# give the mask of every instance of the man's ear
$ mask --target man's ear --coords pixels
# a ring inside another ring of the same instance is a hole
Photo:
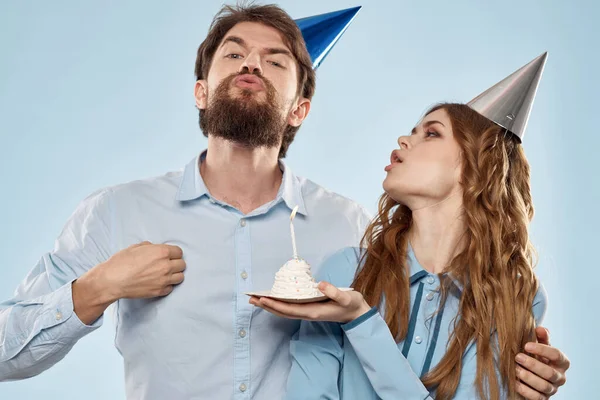
[[[196,107],[201,110],[206,109],[207,105],[207,98],[208,86],[206,80],[198,80],[195,85],[194,93],[195,99]]]
[[[294,127],[300,126],[307,116],[310,110],[311,106],[311,101],[302,97],[297,100],[295,107],[290,111],[290,114],[288,116],[288,124]]]

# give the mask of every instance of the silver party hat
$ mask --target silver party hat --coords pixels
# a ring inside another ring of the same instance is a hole
[[[522,140],[527,124],[536,93],[547,58],[547,51],[539,56],[469,102],[468,106],[493,122],[506,129]]]

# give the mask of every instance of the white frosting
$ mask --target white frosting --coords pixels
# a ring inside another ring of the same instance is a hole
[[[311,298],[323,295],[317,288],[317,284],[311,273],[310,265],[302,259],[298,258],[290,260],[283,265],[276,274],[274,284],[271,290],[271,294],[278,297],[299,299],[302,298]]]

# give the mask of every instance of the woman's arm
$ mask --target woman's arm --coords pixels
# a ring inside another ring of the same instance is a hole
[[[288,380],[285,400],[304,400],[308,399],[323,400],[340,400],[338,382],[343,357],[341,328],[338,323],[328,322],[316,322],[302,321],[300,330],[291,341],[290,350],[292,361],[292,366]]]

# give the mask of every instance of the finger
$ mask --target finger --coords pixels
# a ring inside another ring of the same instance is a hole
[[[182,249],[178,246],[177,246],[165,244],[163,246],[167,247],[169,251],[169,258],[172,259],[180,259],[183,257],[183,253]]]
[[[169,285],[170,286],[167,286],[160,291],[159,296],[163,297],[168,295],[169,294],[173,291],[173,286]]]
[[[169,261],[169,264],[171,272],[175,273],[182,272],[186,269],[186,262],[182,259],[175,259]]]
[[[536,338],[538,343],[550,346],[550,339],[549,330],[546,328],[540,326],[535,329],[536,334]],[[538,356],[539,360],[546,364],[550,364],[550,359],[549,361],[546,357]]]
[[[318,284],[319,290],[325,295],[332,300],[343,306],[347,306],[351,303],[351,298],[349,294],[341,291],[336,287],[327,282],[323,281]]]
[[[562,374],[557,371],[556,369],[520,352],[516,357],[517,363],[527,370],[549,382],[555,384],[560,384]]]
[[[142,241],[142,242],[134,244],[128,247],[131,248],[135,248],[140,247],[145,245],[149,245],[152,244],[151,242],[147,241]]]
[[[256,306],[260,306],[258,301],[258,297],[254,296],[250,296],[249,301],[249,303]]]
[[[517,382],[516,388],[518,393],[521,395],[526,399],[531,400],[546,400],[549,398],[548,397],[530,388],[524,384],[519,382]]]
[[[542,344],[529,342],[525,346],[525,350],[530,353],[539,356],[544,357],[556,364],[559,368],[563,369],[568,369],[570,363],[566,356],[559,350],[554,347]]]
[[[291,319],[296,319],[282,313],[263,304],[259,301],[258,300],[256,306],[263,309],[268,312],[282,318]]]
[[[537,327],[535,330],[537,338],[538,343],[539,343],[550,346],[550,336],[549,331],[547,328],[541,327]]]
[[[263,297],[258,301],[261,305],[280,314],[285,316],[286,318],[297,319],[309,319],[310,310],[309,309],[311,305],[309,304],[291,304],[279,301],[264,297]]]
[[[529,371],[521,367],[517,366],[516,371],[516,375],[522,382],[526,384],[531,388],[542,394],[549,396],[553,395],[556,391],[556,387],[549,382],[543,379]]]
[[[177,285],[183,282],[184,280],[184,275],[182,272],[179,272],[172,274],[169,280],[169,284],[172,285]]]

